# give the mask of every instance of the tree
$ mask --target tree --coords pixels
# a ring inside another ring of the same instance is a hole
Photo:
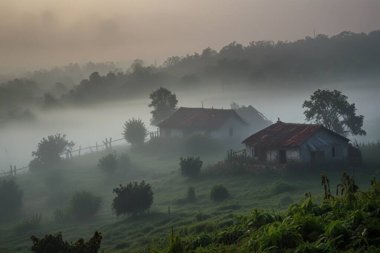
[[[19,188],[15,181],[11,179],[3,179],[1,180],[0,181],[0,219],[5,219],[13,215],[19,211],[22,205],[22,192]]]
[[[143,123],[141,119],[137,119],[133,118],[125,122],[123,135],[127,142],[131,143],[133,145],[139,145],[143,144],[145,139],[147,135],[147,130],[144,123]]]
[[[135,182],[131,182],[125,186],[121,185],[117,188],[113,189],[113,191],[117,196],[113,200],[112,206],[117,216],[124,214],[129,214],[136,215],[140,214],[149,209],[153,201],[153,193],[150,185],[145,183],[145,180],[139,183]]]
[[[153,107],[154,110],[150,112],[152,115],[151,124],[155,125],[156,124],[170,116],[175,110],[177,105],[178,101],[175,94],[172,93],[172,92],[165,88],[160,87],[160,88],[150,94],[151,104],[150,102],[149,107]]]
[[[36,166],[49,166],[54,165],[62,159],[61,156],[65,151],[71,151],[75,144],[71,141],[66,140],[66,135],[57,133],[56,135],[51,135],[46,138],[44,138],[39,142],[37,147],[37,151],[32,152],[32,155],[37,158],[31,162],[31,165]]]
[[[348,134],[357,135],[364,135],[367,133],[362,129],[364,116],[362,115],[356,115],[356,108],[354,103],[350,104],[347,100],[347,96],[336,90],[324,90],[318,89],[311,95],[310,100],[305,100],[302,107],[307,109],[304,112],[307,121],[311,121],[315,123],[324,125],[325,127],[342,135],[347,136]]]

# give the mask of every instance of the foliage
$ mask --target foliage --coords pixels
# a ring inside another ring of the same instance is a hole
[[[137,119],[133,118],[125,122],[123,135],[127,142],[131,143],[133,145],[139,145],[143,144],[147,135],[147,130],[145,126],[145,125],[141,119]]]
[[[186,198],[186,200],[192,202],[196,200],[196,197],[195,188],[190,186],[191,187],[188,187]]]
[[[274,183],[269,187],[269,192],[271,195],[275,195],[280,194],[286,192],[291,192],[297,189],[296,188],[296,187],[288,183],[282,181],[278,181]]]
[[[0,179],[0,220],[9,218],[10,217],[14,215],[21,209],[22,205],[22,197],[23,193],[19,187],[13,179],[9,179],[5,178],[7,179]]]
[[[33,235],[31,238],[33,244],[30,250],[35,253],[46,253],[50,252],[61,253],[97,253],[99,250],[101,244],[102,236],[100,232],[95,232],[92,238],[90,238],[87,242],[81,238],[74,243],[70,243],[66,241],[63,241],[62,234],[60,233],[53,235],[49,234],[40,239]]]
[[[203,162],[201,161],[199,157],[189,157],[185,158],[181,157],[180,160],[180,167],[181,173],[183,176],[193,178],[199,176],[201,167],[202,167]]]
[[[113,200],[112,206],[117,216],[124,214],[128,214],[137,215],[142,213],[149,209],[153,202],[153,193],[150,184],[146,184],[144,180],[139,183],[137,182],[131,182],[127,184],[127,186],[120,185],[118,188],[113,189],[113,191],[117,196]]]
[[[338,189],[338,194],[331,193],[319,204],[315,204],[310,194],[306,194],[306,199],[299,204],[292,204],[286,212],[277,213],[273,212],[254,210],[251,214],[236,218],[234,222],[229,225],[200,238],[199,232],[206,229],[194,229],[193,234],[188,234],[186,238],[181,238],[182,246],[190,252],[255,252],[259,253],[276,252],[318,253],[341,252],[378,252],[380,248],[380,242],[379,238],[380,232],[380,183],[374,179],[371,182],[371,187],[366,191],[359,191],[352,177],[347,174],[343,174]],[[323,175],[322,182],[326,185],[329,181],[327,177]],[[193,228],[204,227],[207,223],[203,222]],[[326,186],[324,195],[329,192]]]
[[[152,117],[151,123],[154,125],[165,119],[171,115],[175,110],[178,102],[176,95],[167,89],[162,87],[159,88],[152,93],[151,93],[149,97],[151,100],[151,104],[150,102],[149,107],[153,107],[153,111],[151,111]]]
[[[100,207],[101,202],[101,198],[91,193],[86,191],[81,191],[83,192],[76,192],[73,196],[70,202],[70,210],[75,219],[81,220],[86,219],[93,217],[96,214]]]
[[[101,170],[108,173],[112,173],[116,171],[118,164],[116,154],[112,153],[109,154],[99,159],[98,166]]]
[[[61,156],[64,152],[73,150],[74,142],[66,140],[66,135],[59,133],[55,135],[50,135],[40,141],[37,146],[37,150],[31,153],[35,158],[31,163],[31,168],[35,168],[39,166],[53,166],[62,159]]]
[[[224,200],[228,198],[229,197],[229,193],[227,189],[227,188],[222,185],[216,185],[212,187],[210,194],[210,198],[211,200],[219,202]]]
[[[356,135],[364,135],[367,133],[362,129],[364,116],[362,115],[356,115],[356,108],[354,103],[350,104],[347,100],[347,96],[336,90],[331,91],[329,90],[322,90],[318,89],[311,95],[310,100],[305,100],[302,107],[307,109],[304,112],[306,120],[315,122],[315,123],[324,125],[327,128],[345,136],[349,134]]]

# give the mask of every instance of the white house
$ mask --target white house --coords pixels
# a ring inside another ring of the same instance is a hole
[[[191,108],[181,107],[167,119],[156,125],[159,127],[160,135],[162,137],[182,137],[194,134],[204,134],[215,138],[232,139],[242,139],[248,132],[248,125],[234,110],[230,109],[197,108]]]

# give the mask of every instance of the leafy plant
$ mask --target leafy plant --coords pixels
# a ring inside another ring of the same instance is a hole
[[[141,183],[135,182],[131,182],[125,186],[121,185],[117,188],[113,189],[113,192],[117,195],[113,200],[112,206],[117,216],[124,214],[128,214],[137,215],[142,213],[149,209],[153,202],[153,193],[150,185],[145,183],[145,181],[139,182]]]
[[[70,243],[66,241],[63,241],[61,232],[55,235],[49,234],[40,239],[33,235],[31,238],[33,244],[30,250],[35,253],[48,253],[52,252],[57,253],[97,253],[100,248],[102,237],[101,233],[95,232],[92,238],[87,241],[81,238],[74,243]]]
[[[99,159],[98,166],[101,170],[107,173],[112,173],[116,171],[118,163],[117,164],[117,159],[116,154],[112,153],[109,154]]]
[[[74,194],[70,202],[70,210],[72,214],[75,218],[79,220],[83,219],[87,219],[92,217],[96,214],[100,207],[101,202],[101,198],[91,193],[86,191],[81,191],[83,192],[78,192]]]
[[[192,202],[196,200],[196,196],[194,187],[190,187],[192,186],[188,187],[187,196],[186,195],[186,200]]]
[[[193,178],[198,176],[200,174],[200,170],[202,166],[203,162],[201,161],[199,157],[192,157],[182,158],[181,156],[180,161],[180,166],[181,174],[184,176]]]
[[[210,196],[211,200],[215,201],[220,202],[228,198],[229,197],[229,193],[227,189],[227,188],[222,185],[216,185],[211,189]]]

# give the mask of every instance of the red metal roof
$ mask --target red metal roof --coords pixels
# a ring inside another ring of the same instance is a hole
[[[322,129],[348,141],[348,139],[332,131],[327,129],[321,125],[309,124],[286,123],[280,121],[252,135],[244,140],[243,143],[250,146],[258,145],[268,147],[296,147],[301,145],[305,141],[312,136],[318,131]]]
[[[235,118],[243,124],[247,124],[234,110],[230,109],[222,109],[200,108],[191,108],[181,107],[167,119],[159,123],[158,126],[162,128],[192,129],[215,129],[221,127],[227,120],[231,118]]]

